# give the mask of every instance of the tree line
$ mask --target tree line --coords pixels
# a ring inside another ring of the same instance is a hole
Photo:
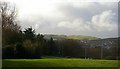
[[[18,22],[16,20],[17,12],[15,11],[17,11],[15,6],[7,2],[0,2],[0,13],[2,21],[2,47],[3,58],[39,58],[41,55],[42,50],[41,47],[42,49],[44,45],[46,47],[45,50],[47,47],[51,49],[51,50],[50,52],[45,51],[47,52],[44,54],[53,54],[55,53],[51,52],[55,50],[52,50],[54,48],[54,42],[52,38],[51,39],[46,41],[44,38],[45,37],[41,34],[35,34],[35,29],[34,31],[32,27],[28,28],[26,28],[23,32],[21,29],[20,25],[18,25]],[[49,47],[50,46],[52,47]]]

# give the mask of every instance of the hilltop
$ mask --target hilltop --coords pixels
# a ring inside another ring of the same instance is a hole
[[[46,39],[50,39],[51,37],[56,40],[69,39],[82,40],[94,40],[101,39],[96,37],[91,36],[87,36],[79,35],[55,35],[49,34],[45,34],[44,37]]]

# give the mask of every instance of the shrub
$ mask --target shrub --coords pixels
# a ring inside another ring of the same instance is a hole
[[[3,59],[10,59],[14,58],[14,48],[10,46],[3,48],[3,57],[2,55]]]
[[[116,57],[112,56],[108,56],[106,57],[105,58],[105,59],[112,60],[116,60]]]

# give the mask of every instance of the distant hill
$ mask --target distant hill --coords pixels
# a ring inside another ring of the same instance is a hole
[[[101,40],[118,40],[118,38],[120,38],[120,37],[115,37],[113,38],[105,38]]]
[[[57,35],[45,34],[44,37],[46,39],[50,39],[51,37],[55,40],[70,39],[81,40],[92,40],[101,39],[96,37],[91,36],[87,36],[77,35]]]
[[[50,39],[51,37],[55,40],[61,40],[66,39],[67,36],[65,35],[57,35],[45,34],[44,37],[46,39]]]
[[[67,36],[68,39],[72,39],[83,40],[92,40],[101,39],[96,37],[91,36],[87,36],[77,35],[70,35],[72,36]]]

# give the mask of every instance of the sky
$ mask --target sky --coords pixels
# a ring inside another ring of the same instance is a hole
[[[2,1],[7,1],[12,3],[16,5],[18,12],[17,20],[21,26],[22,29],[24,29],[32,26],[35,29],[36,33],[46,34],[50,34],[67,35],[78,35],[93,36],[101,38],[107,38],[114,37],[118,36],[118,0],[96,0],[98,1],[94,0],[4,0]]]

